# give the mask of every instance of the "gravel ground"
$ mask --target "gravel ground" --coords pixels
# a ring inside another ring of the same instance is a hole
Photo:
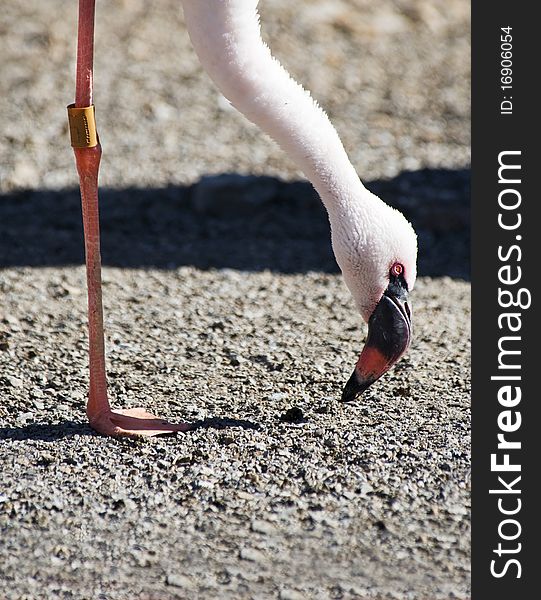
[[[96,74],[98,123],[104,148],[102,208],[105,309],[110,393],[116,406],[142,405],[169,418],[197,422],[198,428],[186,434],[144,442],[99,438],[84,422],[87,381],[85,291],[79,202],[65,116],[74,88],[75,3],[6,0],[0,20],[0,368],[0,598],[5,599],[151,600],[232,598],[426,600],[469,597],[469,341],[469,3],[463,0],[262,2],[263,31],[277,55],[329,111],[358,170],[369,186],[408,215],[420,235],[420,277],[413,296],[415,336],[410,354],[356,403],[343,406],[337,400],[366,334],[333,262],[325,216],[315,195],[276,146],[229,108],[202,72],[191,49],[177,3],[128,0],[98,4]]]

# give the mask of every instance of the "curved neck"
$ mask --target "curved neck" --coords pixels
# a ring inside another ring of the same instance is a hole
[[[183,0],[186,23],[191,40],[202,65],[232,105],[273,138],[295,162],[318,191],[331,218],[349,215],[361,198],[371,196],[365,189],[350,162],[338,135],[327,116],[306,90],[296,83],[274,57],[261,39],[256,0]]]

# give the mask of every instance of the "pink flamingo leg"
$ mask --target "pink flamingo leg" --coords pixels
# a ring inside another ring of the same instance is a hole
[[[107,397],[101,280],[101,270],[98,195],[98,173],[102,151],[98,141],[97,146],[85,148],[74,148],[76,164],[80,182],[85,245],[88,298],[89,355],[90,375],[89,398],[87,406],[87,414],[91,426],[101,434],[116,436],[151,436],[189,430],[190,426],[184,423],[173,424],[156,417],[140,408],[112,410]],[[92,106],[93,47],[95,0],[80,0],[79,11],[76,88],[75,106],[79,108]]]

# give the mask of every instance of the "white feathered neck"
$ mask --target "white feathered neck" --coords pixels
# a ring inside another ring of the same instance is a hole
[[[384,203],[364,187],[348,158],[338,134],[323,111],[306,90],[296,83],[273,56],[261,38],[257,8],[258,0],[183,0],[186,25],[195,50],[203,66],[230,103],[273,138],[296,163],[317,190],[329,214],[334,252],[347,284],[363,315],[366,319],[383,291],[379,282],[386,277],[393,257],[399,254],[405,241],[400,234],[402,215]],[[394,242],[377,233],[397,219],[397,236]],[[406,266],[408,278],[415,279],[415,264]],[[391,258],[382,261],[382,246]],[[377,269],[378,273],[362,273],[366,268]]]

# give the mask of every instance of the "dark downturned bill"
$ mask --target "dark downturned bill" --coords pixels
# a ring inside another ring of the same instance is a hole
[[[392,277],[390,282],[369,320],[369,327],[367,340],[352,375],[346,384],[340,401],[347,402],[354,400],[393,366],[408,349],[411,339],[411,313],[407,300],[408,294],[407,285],[402,277]]]

